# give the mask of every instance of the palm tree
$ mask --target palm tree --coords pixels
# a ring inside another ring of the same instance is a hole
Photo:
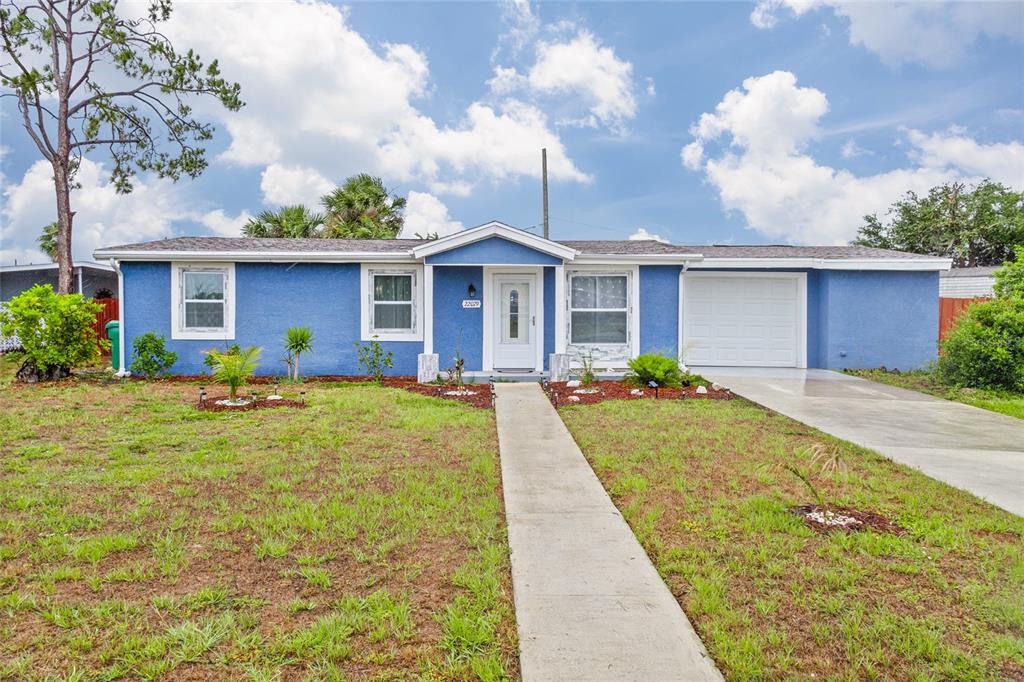
[[[228,384],[231,403],[237,402],[237,391],[255,371],[258,367],[261,353],[261,347],[249,347],[236,353],[228,351],[223,353],[216,350],[207,351],[208,356],[212,359],[212,373],[215,380],[219,382]]]
[[[299,381],[299,365],[300,355],[305,352],[311,352],[313,339],[311,331],[308,327],[289,327],[286,333],[285,349],[294,360],[294,380]]]
[[[59,224],[55,221],[41,228],[43,229],[37,239],[37,242],[40,248],[53,262],[57,262],[57,244]]]
[[[250,237],[273,238],[313,238],[321,236],[320,229],[324,223],[324,218],[322,214],[312,212],[303,205],[284,206],[277,211],[264,211],[248,221],[242,230],[244,235]]]
[[[321,202],[326,210],[326,223],[325,236],[332,238],[358,238],[395,239],[404,225],[403,213],[407,199],[392,194],[384,185],[380,178],[363,173],[348,178],[342,186],[322,197]]]

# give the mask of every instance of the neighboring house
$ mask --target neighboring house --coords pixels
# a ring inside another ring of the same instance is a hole
[[[950,267],[947,259],[860,247],[674,246],[654,241],[551,241],[495,221],[436,240],[360,240],[185,237],[99,249],[94,257],[109,260],[121,276],[123,348],[149,330],[167,337],[167,347],[178,353],[177,374],[203,373],[203,350],[234,344],[263,346],[262,374],[283,373],[283,340],[288,326],[309,326],[314,335],[313,352],[303,356],[303,370],[313,375],[362,375],[354,345],[375,339],[395,355],[393,373],[433,380],[460,352],[469,376],[492,376],[502,372],[561,376],[580,354],[592,351],[597,369],[623,368],[628,359],[644,352],[684,353],[690,365],[737,365],[783,367],[919,367],[936,358],[939,272]]]
[[[995,282],[994,273],[998,270],[999,266],[956,268],[941,272],[940,276],[939,297],[944,298],[968,299],[977,298],[990,298],[994,296],[993,287]]]
[[[57,263],[17,265],[0,267],[0,301],[7,301],[26,290],[38,284],[50,284],[56,292],[58,285]],[[116,298],[117,286],[117,275],[110,265],[81,261],[73,263],[73,277],[75,284],[74,291],[89,297],[103,296]]]

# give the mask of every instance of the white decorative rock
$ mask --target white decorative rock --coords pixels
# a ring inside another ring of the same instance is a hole
[[[581,399],[577,396],[573,395],[568,397],[568,400],[574,402],[579,402]]]
[[[640,396],[644,395],[644,394],[643,390],[639,389],[633,389],[630,391],[631,395]]]
[[[582,385],[580,380],[571,380],[566,382],[566,386],[569,388],[576,388]]]
[[[279,395],[273,394],[275,395],[270,395],[266,398],[268,401],[279,400],[283,399],[283,397]]]
[[[697,395],[698,394],[707,394],[708,392],[707,388],[704,386],[698,386],[696,390]]]

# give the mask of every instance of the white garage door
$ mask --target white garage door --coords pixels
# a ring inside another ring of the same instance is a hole
[[[806,367],[804,351],[806,282],[805,275],[797,273],[715,274],[690,271],[684,275],[684,343],[687,364],[702,366],[751,366]]]

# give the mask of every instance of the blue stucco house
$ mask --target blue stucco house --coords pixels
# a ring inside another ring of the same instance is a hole
[[[283,374],[283,340],[288,326],[310,326],[315,338],[314,351],[302,361],[305,374],[360,375],[355,343],[375,339],[394,354],[393,373],[431,380],[460,354],[470,378],[508,374],[563,376],[582,354],[592,354],[598,370],[622,369],[629,358],[652,350],[679,355],[690,366],[742,366],[913,369],[935,359],[937,350],[939,272],[950,267],[947,259],[860,247],[734,246],[677,246],[654,241],[552,241],[495,221],[436,240],[359,240],[184,237],[99,249],[94,255],[115,267],[122,306],[122,358],[135,337],[150,331],[163,335],[178,357],[175,373],[202,374],[204,350],[236,343],[264,347],[263,374]]]

